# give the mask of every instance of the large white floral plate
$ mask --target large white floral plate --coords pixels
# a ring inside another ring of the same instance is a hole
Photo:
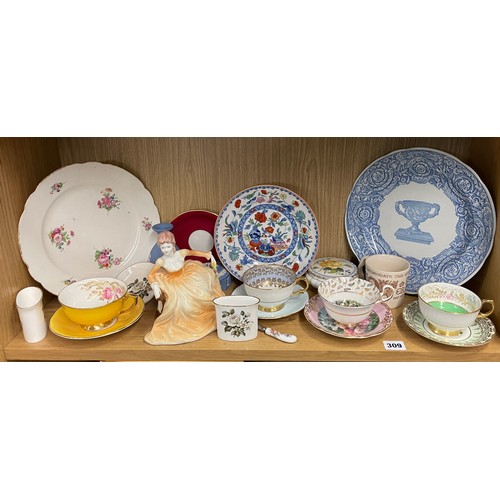
[[[403,318],[406,324],[415,332],[423,337],[438,343],[458,347],[475,347],[483,345],[489,342],[493,337],[496,331],[495,326],[489,318],[477,318],[475,322],[472,326],[462,329],[458,335],[452,336],[446,336],[435,333],[429,326],[427,321],[423,316],[419,308],[418,300],[407,305],[403,310]]]
[[[232,275],[241,280],[243,273],[255,264],[264,263],[278,263],[293,269],[299,276],[306,272],[316,255],[319,242],[319,233],[317,221],[310,207],[300,196],[285,188],[273,185],[260,185],[241,191],[228,201],[219,214],[215,226],[214,234],[217,253],[222,263]]]
[[[151,195],[139,179],[120,167],[94,162],[70,165],[56,170],[42,181],[28,199],[19,222],[19,243],[22,256],[32,277],[50,292],[56,295],[68,284],[77,280],[90,277],[115,277],[131,265],[148,259],[149,251],[156,241],[156,235],[152,229],[152,225],[159,222],[159,213]]]
[[[381,253],[399,255],[408,260],[411,266],[406,289],[407,293],[416,294],[420,286],[429,282],[446,282],[460,285],[470,279],[481,267],[492,249],[496,223],[495,209],[489,192],[476,173],[468,166],[456,158],[441,151],[425,148],[413,148],[393,152],[376,160],[366,168],[356,180],[347,202],[345,221],[346,232],[351,249],[359,259],[366,255]]]
[[[375,305],[368,318],[353,327],[348,326],[338,322],[328,315],[322,299],[319,295],[314,295],[307,303],[304,309],[304,314],[309,323],[317,329],[333,336],[344,338],[357,339],[361,339],[368,338],[380,335],[388,329],[393,321],[393,317],[391,309],[385,303],[379,303]]]

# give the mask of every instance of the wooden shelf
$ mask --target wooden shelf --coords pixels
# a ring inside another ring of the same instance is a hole
[[[169,221],[184,211],[202,209],[217,213],[233,195],[253,185],[272,183],[294,191],[310,204],[320,226],[320,244],[317,257],[330,256],[353,260],[354,256],[345,233],[345,205],[354,183],[364,169],[375,160],[395,150],[417,147],[433,148],[452,154],[474,169],[488,188],[497,207],[500,193],[500,138],[375,138],[296,137],[258,138],[254,137],[204,138],[197,137],[165,138],[0,138],[0,191],[6,209],[1,221],[3,239],[0,248],[0,259],[5,263],[0,298],[5,307],[0,308],[0,362],[6,360],[244,360],[461,361],[500,361],[500,340],[496,337],[487,345],[476,348],[455,348],[435,343],[419,336],[408,328],[401,317],[401,309],[394,310],[395,322],[385,334],[370,339],[354,340],[332,337],[311,327],[301,312],[288,318],[269,322],[274,327],[297,335],[298,343],[289,346],[261,334],[255,341],[227,343],[219,340],[215,332],[200,341],[180,346],[150,346],[143,341],[154,321],[154,304],[149,304],[144,315],[138,323],[119,333],[99,339],[84,341],[62,339],[50,332],[42,342],[32,345],[24,341],[14,303],[16,293],[27,285],[44,286],[34,281],[19,251],[18,226],[27,199],[45,177],[63,166],[91,161],[101,161],[120,166],[140,179],[151,193],[163,221]],[[465,286],[483,298],[498,301],[497,277],[500,272],[500,231],[496,231],[493,249],[481,269]],[[403,352],[384,351],[383,340],[403,340],[408,348]],[[500,329],[500,307],[490,318]],[[49,316],[59,305],[54,302],[46,309]]]
[[[196,342],[175,346],[151,346],[144,341],[144,337],[151,327],[155,316],[155,301],[148,302],[142,317],[138,322],[122,332],[98,339],[80,341],[61,338],[49,331],[45,339],[37,344],[26,343],[21,332],[4,348],[6,360],[43,361],[250,361],[453,361],[500,361],[500,339],[497,334],[487,345],[470,348],[459,348],[440,344],[421,337],[406,326],[402,316],[403,306],[416,300],[415,296],[406,296],[402,307],[393,310],[394,320],[390,328],[380,336],[359,340],[337,338],[315,329],[305,318],[302,311],[286,318],[262,322],[278,330],[296,335],[298,339],[295,344],[286,344],[260,333],[256,340],[245,342],[227,342],[219,340],[215,332]],[[407,351],[385,351],[382,340],[403,340]],[[55,298],[45,309],[47,320],[60,306]]]

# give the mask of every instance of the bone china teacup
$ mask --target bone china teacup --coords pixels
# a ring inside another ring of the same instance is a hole
[[[329,279],[321,283],[318,288],[318,294],[322,298],[327,314],[338,322],[348,326],[353,326],[363,321],[369,317],[375,304],[388,301],[394,296],[394,288],[390,285],[383,285],[382,292],[372,283],[363,279],[354,277],[339,277]]]
[[[473,325],[478,317],[483,318],[488,316],[494,311],[494,300],[489,300],[481,299],[473,292],[463,287],[457,285],[438,282],[425,284],[421,286],[418,291],[418,299],[420,311],[428,323],[429,328],[435,333],[448,336],[459,335],[462,329]],[[484,304],[489,304],[490,308],[485,312],[481,312],[482,308]]]
[[[137,303],[137,297],[130,295],[127,291],[126,283],[115,278],[101,278],[89,278],[77,281],[64,288],[58,295],[58,299],[66,316],[72,321],[88,331],[98,331],[110,327],[116,323],[120,314],[130,311]]]
[[[296,273],[291,269],[279,264],[257,264],[245,272],[242,278],[246,294],[260,299],[259,310],[267,312],[273,312],[281,310],[285,305],[286,301],[292,296],[307,292],[309,284],[305,277],[297,277]],[[295,291],[293,287],[301,281],[304,283],[305,287]]]

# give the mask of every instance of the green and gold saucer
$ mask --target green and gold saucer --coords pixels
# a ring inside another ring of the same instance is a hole
[[[423,337],[436,342],[448,345],[460,347],[475,347],[483,345],[491,340],[496,331],[495,327],[491,320],[487,318],[477,318],[475,322],[472,326],[461,329],[458,335],[450,336],[442,335],[434,332],[421,312],[417,300],[407,305],[403,310],[403,318],[406,324],[414,331]]]

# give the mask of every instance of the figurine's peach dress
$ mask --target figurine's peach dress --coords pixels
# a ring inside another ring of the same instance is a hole
[[[201,262],[192,260],[185,260],[183,266],[179,271],[169,272],[161,267],[154,273],[153,277],[160,287],[165,303],[162,312],[156,319],[150,332],[146,334],[145,341],[150,344],[157,345],[172,345],[186,343],[199,340],[216,329],[216,319],[213,299],[224,295],[216,273],[210,267],[204,266]]]

